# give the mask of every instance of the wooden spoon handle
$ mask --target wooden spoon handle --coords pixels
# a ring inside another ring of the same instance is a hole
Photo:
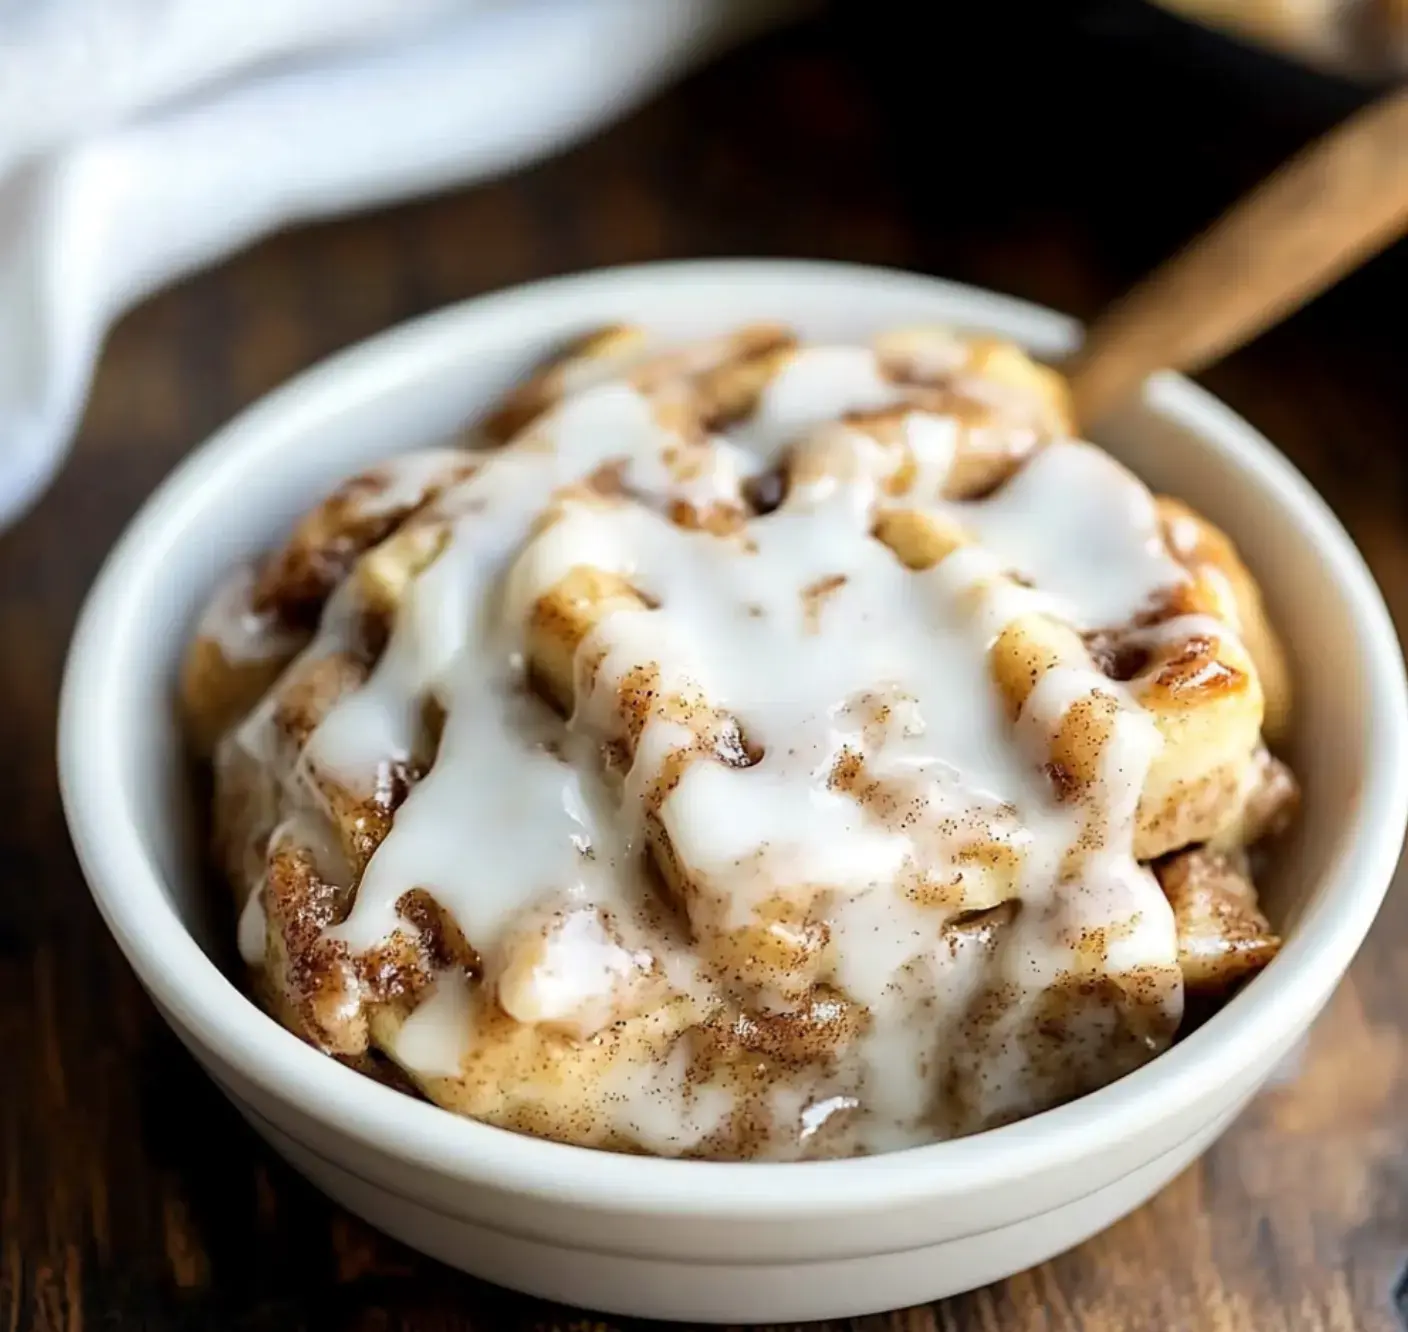
[[[1364,109],[1301,152],[1100,317],[1067,367],[1079,423],[1090,424],[1138,388],[1148,374],[1160,367],[1195,372],[1245,342],[1323,290],[1408,229],[1408,89],[1400,90]]]

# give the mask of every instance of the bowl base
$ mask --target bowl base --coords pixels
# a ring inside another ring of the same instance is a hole
[[[508,1234],[414,1203],[351,1174],[295,1141],[238,1099],[232,1098],[245,1119],[285,1160],[327,1195],[369,1224],[413,1248],[476,1277],[539,1298],[621,1316],[708,1323],[789,1323],[862,1316],[925,1303],[980,1287],[1036,1265],[1103,1230],[1150,1198],[1199,1156],[1240,1112],[1240,1104],[1176,1148],[1089,1195],[1021,1222],[915,1250],[812,1263],[706,1264],[599,1252]]]

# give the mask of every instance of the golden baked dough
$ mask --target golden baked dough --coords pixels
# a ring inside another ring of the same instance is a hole
[[[1179,959],[1186,987],[1193,993],[1221,993],[1266,964],[1281,945],[1258,906],[1256,893],[1241,859],[1202,847],[1177,854],[1159,865],[1156,872],[1174,910],[1179,936]]]
[[[1160,497],[1158,504],[1166,542],[1171,552],[1189,571],[1195,581],[1181,593],[1183,607],[1190,612],[1205,612],[1232,625],[1253,661],[1264,700],[1263,730],[1270,741],[1278,744],[1286,738],[1292,706],[1290,675],[1283,648],[1263,606],[1260,590],[1229,538],[1212,524],[1176,498]]]
[[[179,708],[188,743],[197,755],[208,760],[221,736],[252,709],[307,642],[308,632],[282,622],[271,612],[257,610],[253,604],[254,570],[241,565],[224,580],[204,612],[183,661],[179,681]]]

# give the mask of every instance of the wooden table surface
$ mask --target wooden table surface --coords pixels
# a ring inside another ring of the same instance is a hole
[[[147,492],[187,450],[238,409],[325,354],[427,308],[545,274],[616,262],[728,253],[833,257],[911,267],[990,285],[1087,315],[1314,126],[1314,114],[1191,74],[1164,50],[1127,50],[1119,24],[1050,32],[1023,57],[994,66],[990,33],[955,33],[952,59],[916,79],[917,63],[854,7],[736,53],[571,154],[508,181],[280,236],[145,303],[110,338],[71,463],[38,510],[0,540],[0,779],[4,784],[0,902],[0,1329],[586,1329],[629,1327],[510,1295],[419,1258],[328,1205],[256,1140],[168,1034],[105,933],[68,848],[52,759],[57,684],[73,618],[102,555]],[[1133,1217],[1041,1269],[937,1306],[843,1324],[856,1329],[1239,1330],[1396,1329],[1395,1293],[1408,1251],[1408,901],[1395,890],[1361,956],[1317,1029],[1299,1079],[1265,1093],[1207,1156]],[[1360,543],[1400,620],[1408,610],[1408,398],[1401,313],[1408,282],[1403,253],[1394,253],[1212,373],[1206,382],[1286,449],[1327,497]],[[1016,120],[992,113],[994,86]]]

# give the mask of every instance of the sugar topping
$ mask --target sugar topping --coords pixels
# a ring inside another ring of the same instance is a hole
[[[1141,790],[1164,741],[1136,686],[1111,679],[1085,650],[1086,635],[1128,626],[1189,577],[1165,546],[1149,491],[1098,448],[1059,437],[1033,447],[1029,425],[990,411],[984,448],[1016,440],[991,492],[955,498],[948,482],[972,441],[961,415],[913,403],[870,347],[798,349],[742,421],[693,438],[628,374],[572,392],[413,517],[435,553],[405,581],[388,640],[368,679],[334,706],[302,748],[285,785],[335,818],[329,788],[372,800],[390,765],[414,778],[361,873],[349,914],[323,936],[355,957],[417,930],[402,910],[411,889],[430,895],[477,953],[477,968],[444,970],[400,1024],[388,1050],[414,1077],[452,1080],[503,1015],[564,1045],[619,1042],[622,1056],[580,1090],[602,1138],[671,1154],[705,1152],[746,1115],[755,1155],[885,1150],[1001,1122],[1118,1075],[1168,1042],[1183,1004],[1174,923],[1161,889],[1133,852]],[[331,605],[307,660],[340,645],[355,616],[354,576]],[[782,467],[782,503],[758,514],[744,500],[749,482]],[[247,752],[268,753],[266,704],[233,737]],[[680,522],[680,507],[724,513],[728,522]],[[710,1060],[702,1034],[744,1057]],[[870,425],[899,408],[893,430]],[[677,1030],[658,1014],[688,1012]]]

